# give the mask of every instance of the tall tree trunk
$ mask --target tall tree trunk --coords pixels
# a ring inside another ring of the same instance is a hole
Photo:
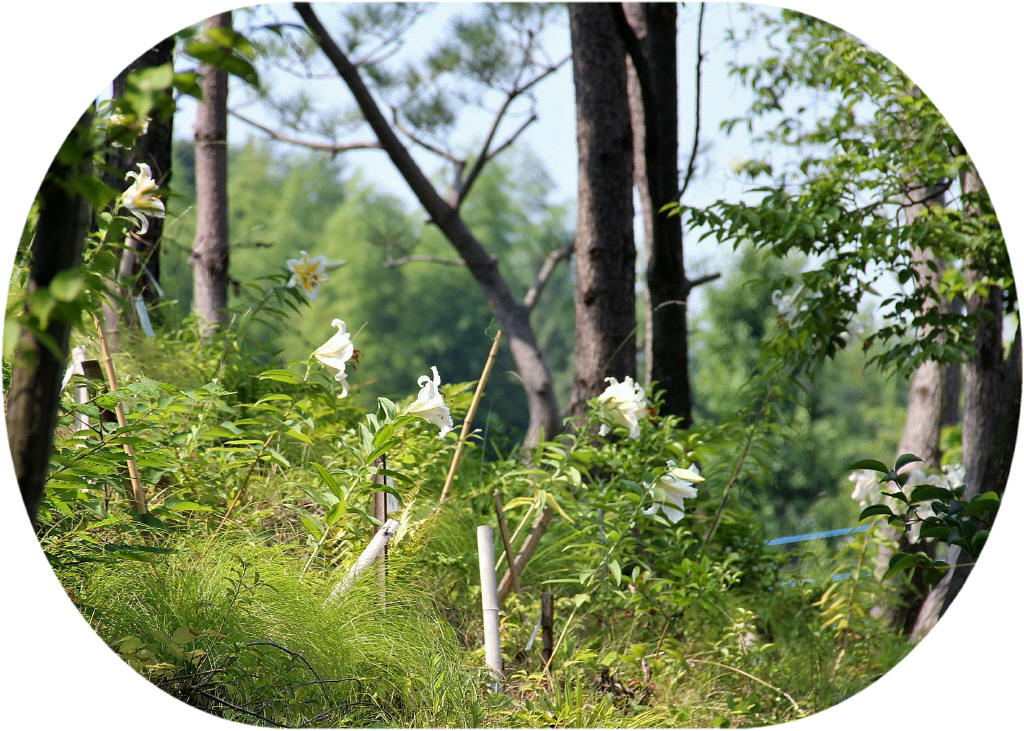
[[[308,3],[295,3],[294,7],[309,29],[311,34],[351,92],[362,113],[394,165],[431,218],[458,253],[481,289],[505,336],[526,396],[529,413],[529,425],[524,440],[524,445],[533,445],[542,438],[551,438],[562,431],[561,417],[552,385],[550,372],[538,345],[529,321],[530,308],[514,298],[499,270],[496,259],[490,256],[466,225],[458,210],[443,199],[401,142],[373,98],[354,65],[331,38]]]
[[[41,499],[53,443],[61,379],[67,356],[70,324],[53,317],[44,331],[59,353],[54,353],[31,331],[23,328],[16,346],[6,408],[6,424],[15,473],[27,511],[34,523]],[[31,258],[26,295],[49,286],[56,273],[80,265],[82,248],[91,220],[91,209],[83,198],[69,193],[66,185],[70,177],[87,174],[89,166],[89,152],[80,152],[80,162],[71,168],[62,153],[52,162],[38,193],[38,220],[31,246]],[[81,119],[69,138],[69,149],[78,149],[89,140],[88,131],[91,115],[87,114]]]
[[[576,104],[578,158],[578,216],[574,248],[576,260],[575,317],[576,328],[574,375],[570,406],[573,414],[582,414],[586,400],[602,392],[606,376],[635,376],[636,363],[635,330],[635,248],[633,239],[632,172],[632,135],[628,110],[624,48],[611,13],[605,4],[568,4]]]
[[[946,385],[944,377],[959,374],[936,361],[926,361],[916,368],[911,377],[904,426],[896,451],[897,455],[911,453],[921,458],[922,462],[906,465],[904,473],[919,468],[935,471],[939,467],[941,454],[939,442],[940,432],[944,417],[948,418],[951,405],[947,402],[954,392]],[[888,618],[898,630],[909,633],[926,592],[921,575],[916,571],[912,576],[910,590],[902,595],[900,605],[888,612]],[[927,215],[929,207],[942,207],[945,202],[944,187],[912,187],[905,196],[905,213],[908,225],[913,223],[920,215]],[[936,288],[944,264],[927,249],[916,249],[911,253],[918,287]],[[882,543],[876,557],[876,569],[881,572],[886,569],[894,550],[907,551],[919,550],[920,546],[912,546],[903,532],[885,524],[882,528],[883,534],[896,545]],[[927,310],[947,310],[949,306],[929,298],[923,307]],[[876,614],[883,610],[876,608]]]
[[[116,188],[124,187],[124,173],[137,169],[137,163],[148,163],[157,183],[162,187],[167,185],[171,175],[171,162],[173,93],[169,87],[165,92],[166,104],[154,107],[145,133],[139,135],[132,150],[111,147],[105,155],[107,164],[116,173],[109,176],[108,183]],[[164,225],[164,218],[150,217],[147,233],[141,236],[133,232],[126,236],[124,249],[121,254],[116,283],[112,290],[122,299],[140,294],[149,305],[158,302],[157,290],[150,278],[158,283],[160,274],[159,245]],[[151,48],[122,71],[113,81],[113,97],[117,98],[126,92],[128,75],[138,70],[158,67],[172,62],[174,38],[169,37]],[[104,302],[102,324],[109,348],[113,352],[119,350],[119,339],[121,308],[113,301]],[[123,311],[125,324],[137,324],[133,308],[129,307]]]
[[[196,235],[192,248],[190,264],[193,270],[193,307],[204,333],[208,333],[226,318],[229,250],[228,233],[227,163],[227,106],[228,78],[226,72],[204,63],[199,68],[202,99],[198,106],[194,128],[195,148]],[[204,29],[231,28],[232,12],[225,12],[204,21]]]
[[[634,142],[634,177],[643,215],[647,248],[646,279],[645,374],[648,382],[664,391],[662,413],[678,415],[686,426],[692,422],[691,392],[688,371],[688,343],[686,321],[688,289],[684,267],[681,217],[659,213],[661,207],[675,200],[679,185],[678,162],[678,88],[676,52],[677,12],[675,3],[623,3],[624,14],[638,45],[630,51],[630,59],[639,54],[643,57],[629,62],[631,87],[629,100]]]
[[[978,352],[965,366],[963,392],[962,451],[966,488],[963,498],[968,499],[981,492],[992,491],[1002,494],[1007,481],[1015,444],[1021,399],[1021,332],[1019,324],[1007,356],[1004,358],[1003,326],[1004,306],[1002,291],[992,286],[987,292],[972,295],[967,302],[967,312],[980,316],[974,344]],[[974,558],[953,545],[945,558],[954,567],[928,595],[918,614],[911,638],[917,641],[928,632],[959,592],[970,573]],[[977,193],[983,191],[983,183],[972,166],[961,178],[964,193]],[[973,268],[964,273],[968,284],[977,281],[983,276]]]

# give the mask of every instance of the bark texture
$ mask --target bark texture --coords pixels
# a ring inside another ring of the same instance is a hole
[[[294,7],[309,29],[321,49],[352,93],[363,115],[399,173],[405,180],[432,220],[459,254],[482,291],[505,336],[526,396],[529,413],[529,424],[524,441],[526,445],[535,444],[539,439],[553,437],[562,431],[561,419],[552,384],[550,372],[537,343],[529,321],[529,308],[515,299],[500,272],[496,259],[489,255],[467,226],[457,210],[444,200],[411,156],[379,108],[355,67],[328,34],[308,3],[296,3]]]
[[[637,44],[630,51],[629,102],[633,134],[634,178],[643,217],[646,247],[645,380],[663,391],[663,413],[679,416],[685,426],[691,424],[692,408],[688,371],[687,308],[688,287],[685,275],[681,218],[660,213],[662,207],[676,199],[679,183],[678,158],[678,88],[676,51],[677,11],[674,3],[623,4],[626,19]]]
[[[6,423],[14,470],[28,514],[34,523],[42,495],[53,442],[61,380],[68,354],[69,323],[53,318],[44,331],[59,352],[53,353],[34,333],[23,329],[16,345],[6,407]],[[51,164],[38,193],[38,221],[32,242],[29,276],[26,291],[28,295],[49,285],[58,272],[78,266],[91,218],[91,209],[81,197],[70,194],[64,185],[71,176],[84,173],[90,155],[84,154],[76,170],[58,158]],[[89,117],[81,118],[72,136],[75,148],[88,139]]]
[[[966,304],[968,312],[980,316],[974,344],[978,352],[964,367],[962,438],[961,445],[966,488],[963,498],[967,500],[980,492],[995,491],[1002,496],[1008,477],[1016,440],[1021,400],[1021,332],[1019,324],[1008,352],[1004,357],[1003,326],[1004,304],[1002,291],[992,287],[986,292],[973,295]],[[927,633],[960,591],[969,575],[975,558],[953,546],[945,559],[954,567],[927,596],[918,613],[911,638],[917,641]],[[984,187],[976,171],[972,168],[961,177],[964,193],[977,193]],[[977,270],[969,268],[965,275],[968,283],[977,282],[983,275]]]
[[[199,68],[202,99],[198,106],[194,128],[195,148],[196,235],[192,248],[190,262],[193,272],[193,309],[204,333],[208,333],[226,318],[229,250],[228,231],[227,158],[227,73],[203,62]],[[204,21],[204,28],[231,27],[231,12],[225,12]]]
[[[605,377],[635,376],[636,366],[634,281],[636,253],[633,238],[632,171],[632,135],[628,107],[624,50],[611,10],[604,4],[572,4],[568,5],[576,105],[578,157],[578,215],[574,248],[576,260],[574,373],[571,400],[571,413],[582,414],[586,401],[603,391]]]
[[[157,288],[143,270],[143,266],[157,283],[160,273],[159,244],[164,226],[164,219],[150,216],[147,234],[128,233],[125,240],[125,247],[121,254],[116,282],[111,287],[112,298],[103,304],[102,326],[108,345],[112,352],[120,351],[120,327],[123,314],[124,324],[137,327],[138,320],[133,307],[124,305],[130,296],[141,295],[148,305],[158,302]],[[123,189],[125,185],[124,173],[138,170],[138,163],[148,164],[158,185],[164,189],[171,177],[172,116],[173,94],[170,88],[164,92],[166,99],[166,110],[154,109],[145,134],[139,135],[132,149],[110,147],[105,156],[108,166],[117,173],[107,176],[106,182],[116,189]],[[113,81],[113,94],[115,98],[125,93],[129,74],[137,70],[158,67],[172,62],[174,40],[171,36],[154,46],[124,69]]]

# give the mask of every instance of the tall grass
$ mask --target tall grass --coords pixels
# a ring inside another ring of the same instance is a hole
[[[385,602],[372,569],[336,601],[324,603],[339,574],[323,581],[299,581],[301,562],[284,550],[233,539],[219,540],[198,564],[199,544],[181,543],[173,556],[155,563],[121,562],[97,568],[88,577],[79,594],[88,617],[100,635],[132,665],[172,695],[199,707],[235,720],[272,725],[479,725],[482,715],[477,679],[450,629],[416,581],[406,579],[404,561],[391,560]]]

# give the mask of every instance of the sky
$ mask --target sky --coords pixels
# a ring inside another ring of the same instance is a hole
[[[840,25],[888,55],[922,87],[963,138],[988,186],[1018,272],[1024,267],[1024,223],[1019,180],[1024,161],[1020,136],[1020,74],[1024,64],[1019,7],[1001,0],[975,0],[969,4],[939,0],[863,0],[838,3],[827,0],[797,0],[789,4]],[[81,4],[40,1],[5,7],[8,34],[1,47],[5,102],[0,121],[5,141],[5,174],[0,181],[0,250],[7,268],[36,188],[56,148],[81,112],[127,62],[169,33],[226,8],[222,2],[183,0],[155,5],[96,0]],[[6,450],[0,450],[0,510],[8,590],[0,614],[7,632],[0,681],[6,698],[4,716],[12,727],[44,722],[55,727],[96,728],[229,728],[225,723],[174,702],[129,670],[96,637],[66,599],[33,538],[23,512]],[[884,679],[838,707],[791,725],[799,729],[862,729],[882,721],[920,728],[1011,728],[1010,718],[1019,718],[1019,658],[1024,655],[1024,638],[1013,623],[1021,608],[1020,548],[1010,524],[1024,524],[1024,470],[1018,457],[1011,472],[1010,486],[985,554],[960,597],[934,631]],[[575,168],[564,162],[558,170]]]

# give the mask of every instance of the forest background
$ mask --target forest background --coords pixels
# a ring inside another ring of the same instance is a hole
[[[1020,267],[1021,213],[1013,195],[1022,154],[1011,142],[1019,124],[1019,102],[1009,80],[1024,64],[1012,11],[987,2],[973,4],[970,13],[951,3],[861,3],[856,10],[806,1],[795,8],[825,17],[884,52],[926,91],[966,142],[990,190],[1018,271]],[[4,51],[5,68],[23,70],[7,77],[9,99],[16,100],[2,120],[10,147],[2,191],[4,203],[0,231],[5,260],[9,261],[36,184],[54,150],[80,111],[137,49],[222,8],[210,2],[186,1],[157,13],[143,8],[128,16],[116,3],[94,2],[87,8],[61,8],[55,22],[52,6],[20,7],[13,11],[11,27],[25,30]],[[4,542],[15,585],[40,598],[39,604],[4,606],[4,626],[19,636],[4,672],[9,697],[19,698],[17,709],[30,718],[33,704],[51,703],[49,694],[58,691],[68,716],[56,718],[71,723],[78,709],[101,701],[109,709],[106,725],[130,718],[135,708],[153,700],[157,691],[129,672],[86,627],[60,590],[21,515],[21,507],[11,489],[4,491]],[[971,694],[973,681],[980,697],[1006,699],[972,711],[971,720],[1000,719],[1011,705],[1013,672],[999,667],[1020,648],[1021,638],[987,618],[993,607],[1019,607],[1020,589],[1013,582],[1017,551],[1005,529],[994,533],[986,559],[975,573],[970,586],[932,636],[894,671],[893,676],[843,707],[843,725],[877,712],[876,703],[921,695],[953,668],[985,667],[987,672],[954,677],[958,693]],[[954,724],[947,707],[923,707],[915,722],[944,727]],[[1019,498],[1012,491],[1001,512],[1003,526],[1020,519]],[[129,703],[107,704],[113,683],[136,698]],[[0,478],[12,483],[5,453]],[[838,727],[827,715],[808,722]],[[1021,483],[1019,465],[1011,474],[1011,484]]]

